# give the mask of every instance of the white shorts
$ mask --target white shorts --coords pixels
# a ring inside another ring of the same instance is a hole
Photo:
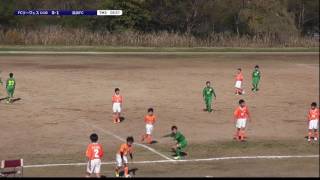
[[[151,124],[146,124],[146,134],[151,135],[153,130],[153,125]]]
[[[113,103],[113,111],[114,113],[119,112],[120,114],[121,110],[121,103]]]
[[[246,119],[237,119],[236,126],[236,128],[245,128],[246,126]]]
[[[318,124],[319,120],[315,119],[317,120],[310,120],[309,123],[309,129],[318,129]]]
[[[101,161],[100,159],[92,159],[94,160],[90,160],[87,164],[87,172],[91,174],[94,173],[100,173]]]
[[[120,154],[117,154],[116,157],[116,161],[117,167],[121,167],[124,165],[122,164],[128,163],[128,161],[127,156],[123,156],[123,161]]]
[[[242,81],[236,81],[235,86],[237,88],[241,89]]]

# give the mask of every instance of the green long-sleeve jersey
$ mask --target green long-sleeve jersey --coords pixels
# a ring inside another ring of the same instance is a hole
[[[203,90],[203,97],[206,98],[212,97],[212,94],[215,98],[216,96],[214,89],[211,87],[205,87]]]
[[[174,133],[176,134],[172,133],[171,136],[172,137],[179,143],[183,143],[182,142],[186,141],[186,139],[183,134],[178,131],[179,132]]]
[[[6,88],[10,87],[11,88],[15,88],[16,84],[16,82],[14,78],[8,78],[6,82]]]
[[[255,79],[259,79],[260,81],[261,75],[261,74],[259,70],[254,70],[252,74],[252,78]]]

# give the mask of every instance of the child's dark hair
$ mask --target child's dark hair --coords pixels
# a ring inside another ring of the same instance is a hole
[[[259,68],[259,65],[256,65],[255,68]]]
[[[243,69],[239,68],[236,70],[243,71],[241,70]]]
[[[120,89],[119,88],[115,88],[115,92],[120,91]]]
[[[245,102],[243,99],[240,99],[239,102],[239,104],[241,104]]]
[[[148,112],[154,112],[154,109],[152,108],[148,108]]]
[[[127,137],[126,141],[127,139],[127,142],[129,142],[133,143],[134,142],[134,138],[132,136],[128,136],[130,137]]]
[[[175,125],[171,127],[171,130],[177,129],[176,130],[178,129],[177,126],[175,126]]]
[[[13,73],[9,73],[9,77],[12,78],[13,77]]]
[[[95,133],[94,133],[90,135],[90,139],[92,143],[93,142],[94,143],[98,141],[98,135]]]
[[[211,81],[206,81],[206,84],[209,84],[210,82]]]
[[[312,102],[311,105],[313,107],[317,107],[317,103],[316,102]]]

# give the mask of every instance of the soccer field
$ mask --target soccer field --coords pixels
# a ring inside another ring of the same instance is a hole
[[[113,176],[115,155],[123,139],[130,135],[134,136],[136,141],[134,161],[139,163],[128,164],[130,169],[136,170],[136,176],[308,176],[319,176],[319,143],[308,144],[305,138],[307,134],[307,124],[306,115],[312,101],[319,103],[319,53],[291,53],[266,53],[168,54],[162,53],[156,54],[72,54],[0,54],[1,79],[6,79],[9,72],[14,72],[17,83],[15,97],[22,99],[11,104],[1,101],[0,138],[0,159],[8,159],[23,158],[25,162],[25,176],[85,176],[85,151],[89,141],[89,135],[95,131],[99,136],[99,141],[105,149],[105,155],[103,159],[102,174],[108,177]],[[253,122],[248,124],[247,132],[248,138],[247,142],[242,143],[232,140],[235,129],[233,122],[233,112],[240,98],[245,99],[251,112]],[[172,139],[161,137],[169,133],[171,125],[177,125],[179,129],[186,137],[189,143],[187,161],[176,162],[172,160],[170,148],[173,144]],[[143,118],[148,107],[153,107],[158,118],[153,134],[158,143],[150,145],[140,144],[140,137],[145,131]],[[124,98],[123,109],[124,122],[113,125],[112,116],[111,97],[116,87],[120,88]],[[204,104],[202,97],[202,90],[207,80],[211,81],[218,98],[213,101],[213,113],[203,112]],[[243,69],[245,94],[241,96],[234,95],[234,75],[238,67]],[[259,92],[251,93],[251,73],[256,63],[260,66],[262,77]],[[54,166],[43,167],[30,165],[45,165],[47,164],[58,164]],[[242,158],[209,159],[221,157],[248,157]],[[5,94],[3,86],[0,91],[2,99]],[[294,157],[311,155],[315,157]],[[283,158],[273,158],[269,156],[278,156]],[[264,159],[258,156],[268,156]]]

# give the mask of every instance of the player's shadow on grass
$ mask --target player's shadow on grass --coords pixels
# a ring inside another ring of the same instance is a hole
[[[129,169],[128,173],[131,175],[135,176],[136,175],[136,171],[138,171],[138,168],[131,168],[133,169]],[[120,178],[122,176],[124,176],[124,171],[120,171],[119,174]]]
[[[18,101],[22,99],[20,98],[14,98],[16,99],[12,99],[12,103]]]
[[[125,120],[125,117],[121,116],[119,118],[121,123],[122,122]]]
[[[187,152],[181,152],[181,156],[183,157],[187,156]],[[177,155],[175,154],[170,155],[173,157]],[[176,152],[174,151],[173,151],[174,153]]]
[[[159,142],[155,140],[153,140],[153,142],[152,140],[150,144],[155,144]]]
[[[2,98],[0,98],[0,101],[5,100],[8,98],[6,97]]]
[[[13,102],[21,100],[21,98],[14,98],[14,100],[13,98],[11,102],[13,103]],[[6,97],[4,98],[0,98],[0,102],[1,101],[9,99]]]

